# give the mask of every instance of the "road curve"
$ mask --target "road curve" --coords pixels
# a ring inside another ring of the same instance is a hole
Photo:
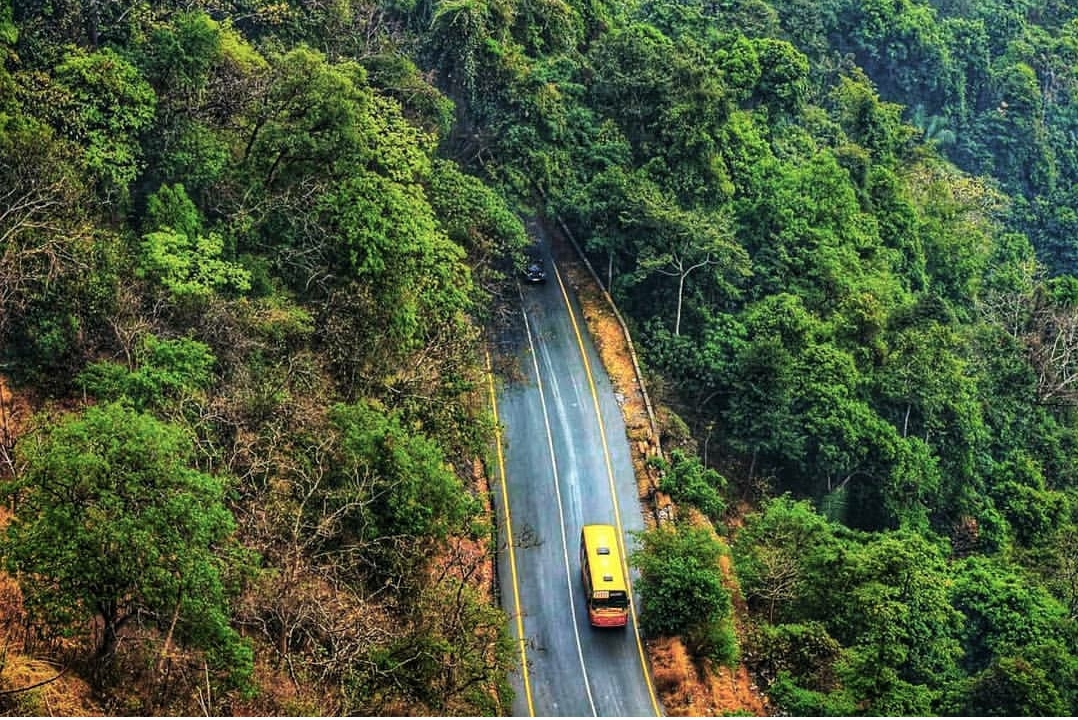
[[[544,245],[548,275],[546,284],[522,287],[519,319],[500,348],[509,355],[513,369],[498,378],[494,410],[500,425],[498,461],[493,486],[500,534],[498,564],[502,604],[511,617],[510,632],[518,642],[520,669],[511,679],[516,691],[513,713],[520,716],[654,716],[662,713],[652,687],[634,613],[625,629],[593,629],[588,623],[582,597],[578,550],[580,527],[588,523],[609,523],[621,528],[625,551],[635,546],[631,533],[644,527],[624,424],[612,387],[586,331],[579,306]]]

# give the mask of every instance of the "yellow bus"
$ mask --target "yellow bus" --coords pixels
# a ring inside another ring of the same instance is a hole
[[[584,525],[581,532],[580,555],[581,569],[589,620],[594,627],[624,627],[628,622],[628,593],[621,560],[615,527],[603,524]]]

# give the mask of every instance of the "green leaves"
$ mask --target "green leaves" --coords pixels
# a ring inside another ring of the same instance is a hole
[[[722,496],[727,484],[726,479],[713,469],[704,467],[697,457],[687,455],[678,448],[670,452],[670,462],[659,461],[658,465],[662,473],[659,489],[670,495],[677,504],[687,503],[697,508],[715,522],[719,522],[726,508],[726,503]]]
[[[212,67],[222,59],[222,30],[218,23],[202,12],[179,13],[169,24],[163,24],[155,29],[143,48],[141,62],[150,80],[163,91],[167,102],[175,102],[183,99],[194,101],[199,93],[207,84]]]
[[[181,233],[166,229],[145,234],[142,238],[140,268],[145,276],[158,282],[179,302],[208,298],[215,291],[231,290],[242,293],[250,288],[250,276],[248,271],[238,265],[224,261],[220,257],[224,249],[224,240],[220,234],[212,232],[205,236],[189,237]]]
[[[419,185],[403,184],[373,173],[360,173],[345,181],[323,198],[321,208],[338,238],[342,272],[369,287],[385,328],[405,347],[412,347],[426,330],[449,322],[466,309],[470,301],[471,281],[469,270],[463,263],[464,251],[443,234]]]
[[[1021,658],[1006,657],[998,659],[975,678],[972,684],[970,693],[962,712],[971,716],[1010,716],[1014,717],[1053,716],[1067,715],[1067,707],[1057,687],[1047,675],[1043,668],[1033,665]]]
[[[179,635],[220,661],[234,662],[244,657],[241,638],[228,626],[229,612],[222,579],[225,567],[217,548],[229,544],[235,521],[223,503],[224,481],[191,467],[192,441],[182,430],[116,403],[89,408],[80,416],[71,416],[41,427],[34,442],[20,443],[19,454],[26,471],[3,489],[8,498],[18,500],[20,511],[10,524],[2,546],[7,570],[17,575],[32,615],[58,633],[79,633],[85,620],[96,616],[105,624],[98,651],[103,655],[114,652],[120,629],[140,611],[168,617],[177,612]],[[247,663],[224,668],[240,678],[250,672],[250,654]]]
[[[343,483],[354,477],[360,480],[358,500],[367,507],[356,527],[371,526],[366,539],[373,540],[401,535],[416,539],[432,538],[443,539],[450,533],[458,532],[477,509],[474,499],[464,489],[436,443],[414,428],[405,427],[396,413],[388,412],[366,403],[334,407],[333,422],[340,435],[338,475]]]
[[[823,520],[807,503],[782,498],[769,502],[763,512],[749,517],[735,544],[735,557],[742,586],[751,607],[760,607],[771,626],[761,629],[760,646],[749,650],[755,656],[788,634],[808,635],[809,647],[821,654],[807,659],[794,650],[794,662],[779,658],[767,661],[775,670],[790,673],[779,683],[778,694],[796,708],[802,703],[865,703],[879,714],[932,713],[944,687],[961,677],[958,663],[962,655],[963,618],[951,597],[952,573],[941,545],[910,532],[856,534]],[[828,698],[813,693],[831,693]]]
[[[141,148],[139,139],[153,121],[157,99],[152,89],[134,66],[114,51],[108,48],[91,53],[80,50],[73,50],[55,70],[54,98],[47,110],[54,126],[64,136],[83,146],[85,165],[98,182],[98,193],[103,202],[127,202],[129,187],[140,171]]]
[[[1024,649],[1047,641],[1053,636],[1064,615],[1063,607],[1043,589],[1029,585],[1017,570],[984,558],[968,558],[957,568],[956,579],[952,593],[954,605],[962,611],[967,619],[963,636],[966,651],[964,663],[970,670],[982,670],[995,658],[1020,652]]]
[[[641,576],[636,584],[641,600],[640,622],[642,631],[649,636],[668,635],[685,635],[696,650],[726,663],[734,659],[736,644],[729,635],[733,630],[728,626],[731,603],[730,594],[723,585],[719,562],[722,546],[705,529],[681,525],[675,527],[659,527],[640,534],[641,547],[631,554],[631,563],[640,570]]]
[[[0,4],[0,42],[8,45],[12,45],[16,42],[18,35],[18,29],[12,21],[12,13],[11,0],[3,0]]]
[[[141,338],[135,357],[136,369],[130,370],[111,362],[91,363],[79,374],[77,381],[87,391],[104,401],[127,400],[140,410],[167,407],[171,402],[207,390],[214,380],[213,370],[216,360],[205,344],[187,339],[161,340],[151,334]]]
[[[221,234],[215,231],[203,233],[200,215],[181,185],[171,186],[165,185],[150,197],[147,204],[147,227],[155,229],[143,235],[137,272],[141,276],[158,283],[179,303],[189,303],[206,300],[216,292],[245,292],[251,288],[250,273],[241,266],[222,259],[225,248],[225,241]]]

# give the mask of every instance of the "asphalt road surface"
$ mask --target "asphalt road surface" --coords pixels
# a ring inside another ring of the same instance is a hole
[[[502,427],[494,491],[500,534],[498,565],[502,607],[509,613],[511,634],[517,641],[519,669],[510,679],[516,691],[513,713],[519,716],[657,716],[662,711],[653,691],[636,622],[635,605],[627,628],[593,629],[586,618],[579,563],[579,535],[584,523],[609,523],[620,529],[626,552],[636,545],[629,532],[644,527],[624,426],[613,388],[591,343],[576,299],[546,252],[547,283],[521,286],[522,307],[503,346],[515,367],[492,382],[497,417]]]

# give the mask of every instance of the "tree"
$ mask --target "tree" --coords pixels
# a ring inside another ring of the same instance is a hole
[[[2,543],[5,566],[18,578],[30,615],[54,633],[86,633],[86,621],[96,617],[104,627],[97,644],[97,655],[105,658],[116,651],[121,629],[139,615],[153,617],[163,629],[175,628],[175,637],[207,652],[216,665],[240,679],[251,672],[251,653],[229,625],[230,614],[224,579],[227,564],[223,553],[230,544],[235,522],[224,504],[225,482],[192,467],[193,441],[180,429],[114,402],[42,426],[34,437],[19,443],[17,453],[26,470],[2,489],[17,510]]]
[[[694,217],[686,215],[679,227],[671,227],[669,235],[663,233],[650,239],[656,244],[643,245],[642,249],[648,253],[638,259],[639,273],[654,271],[666,276],[676,278],[677,283],[674,334],[679,336],[688,277],[697,271],[706,272],[708,268],[713,268],[712,275],[717,278],[747,274],[747,263],[742,250],[732,240],[731,221],[727,218]]]
[[[722,547],[708,529],[679,525],[675,527],[662,526],[639,534],[641,547],[631,553],[630,561],[641,573],[636,587],[641,601],[640,623],[642,631],[648,636],[683,635],[696,650],[724,661],[730,661],[736,651],[731,627],[726,626],[732,607],[730,594],[723,585],[719,563]]]
[[[454,321],[470,302],[471,276],[463,262],[464,250],[449,240],[437,224],[433,211],[420,186],[397,182],[375,173],[358,173],[325,196],[323,207],[338,243],[338,272],[348,278],[355,278],[368,287],[378,308],[380,326],[401,348],[413,348],[425,333]]]
[[[216,359],[205,344],[188,339],[162,340],[151,334],[142,337],[135,350],[134,368],[126,368],[116,363],[105,361],[89,364],[79,375],[77,379],[84,389],[101,400],[110,401],[124,399],[140,410],[163,407],[170,401],[207,390],[214,379],[213,370]]]
[[[434,161],[427,192],[432,209],[449,238],[466,250],[468,263],[478,284],[491,293],[501,276],[497,270],[512,272],[515,268],[505,268],[506,261],[512,261],[528,242],[523,223],[510,209],[504,198],[477,178],[462,172],[456,164],[445,160]]]
[[[806,348],[795,361],[790,393],[792,410],[796,413],[795,420],[807,436],[804,453],[787,455],[805,479],[816,477],[825,481],[827,493],[842,488],[858,477],[877,483],[884,477],[894,455],[897,436],[892,426],[884,422],[861,397],[862,380],[851,356],[829,344],[821,343]]]
[[[955,580],[950,589],[953,606],[966,616],[962,640],[966,649],[962,664],[972,673],[981,672],[997,659],[1019,655],[1033,647],[1050,641],[1059,633],[1066,610],[1044,589],[1027,581],[1015,568],[981,557],[969,557],[956,567]]]
[[[811,555],[830,556],[837,544],[834,526],[816,512],[809,502],[786,495],[767,501],[761,510],[746,517],[744,526],[734,541],[734,556],[740,584],[750,607],[766,610],[768,622],[796,622],[808,618],[804,611],[805,601],[813,591],[807,572]]]
[[[57,139],[48,127],[29,119],[3,126],[3,109],[0,109],[0,262],[0,337],[4,336],[36,298],[59,279],[87,272],[93,230],[83,210],[88,198],[76,171],[71,166],[67,156],[75,150],[71,145]]]
[[[430,438],[405,426],[397,413],[386,411],[374,405],[363,402],[351,405],[338,405],[333,409],[332,419],[340,435],[335,477],[337,482],[358,492],[348,500],[358,500],[366,507],[348,523],[349,532],[367,541],[394,540],[401,537],[411,540],[443,539],[464,527],[464,523],[476,512],[476,501],[466,490],[445,459],[441,447]]]
[[[809,62],[807,57],[786,41],[767,38],[761,38],[753,41],[760,60],[761,75],[752,95],[771,112],[780,117],[784,116],[795,117],[802,109],[809,92]]]
[[[14,45],[18,36],[18,29],[13,22],[11,0],[3,0],[0,3],[0,43],[7,45]]]
[[[653,147],[659,131],[658,125],[668,101],[667,94],[673,85],[671,61],[678,53],[674,43],[655,26],[638,23],[605,35],[593,48],[592,54],[595,76],[599,81],[591,85],[596,109],[615,119],[635,149]]]
[[[149,79],[162,96],[162,105],[198,104],[200,94],[207,84],[213,66],[220,61],[222,52],[222,27],[202,11],[178,13],[169,23],[156,27],[141,50],[140,64]]]
[[[60,134],[82,146],[85,165],[95,179],[99,198],[106,206],[116,203],[125,204],[129,198],[129,187],[141,170],[141,136],[151,125],[154,119],[157,100],[152,88],[133,65],[112,49],[107,48],[91,53],[74,49],[54,71],[53,97],[41,98],[46,104],[45,111]]]
[[[949,51],[950,39],[931,4],[904,0],[867,0],[850,7],[847,27],[842,27],[838,36],[843,50],[848,47],[856,52],[858,61],[881,86],[887,95],[912,104],[914,99],[929,101],[933,110],[942,108],[961,92],[960,76]]]
[[[435,65],[441,69],[445,77],[444,83],[451,97],[458,97],[474,102],[481,79],[480,65],[484,57],[483,49],[488,41],[504,39],[505,25],[509,19],[504,6],[489,0],[444,0],[433,4],[435,9],[430,20],[431,30],[427,41],[435,58]]]
[[[683,311],[689,278],[698,273],[703,276],[696,287],[701,294],[728,298],[737,295],[737,285],[748,273],[748,259],[743,249],[734,239],[731,218],[725,214],[682,209],[673,194],[664,189],[661,184],[641,173],[625,176],[613,172],[606,181],[619,182],[618,189],[622,194],[613,204],[617,214],[616,233],[627,240],[626,248],[635,259],[635,268],[623,281],[623,286],[639,285],[658,275],[675,278],[676,286],[673,316],[674,335],[680,334]]]
[[[371,651],[371,666],[375,673],[385,673],[392,677],[395,691],[408,706],[428,709],[430,713],[443,712],[449,715],[477,710],[491,714],[506,712],[509,704],[507,674],[513,670],[514,644],[507,631],[507,618],[502,610],[488,601],[472,582],[486,559],[468,542],[452,541],[444,554],[436,563],[440,566],[416,596],[405,601],[408,624],[404,634]],[[372,684],[356,682],[355,689],[371,696]]]
[[[659,489],[669,494],[676,503],[684,502],[693,505],[715,522],[719,521],[727,505],[721,496],[726,487],[727,481],[713,468],[705,467],[695,455],[688,455],[679,449],[673,449],[670,454],[669,463],[660,458],[655,461],[662,473]]]
[[[723,428],[733,448],[752,457],[750,475],[755,471],[758,457],[773,463],[780,457],[798,457],[803,455],[807,439],[793,414],[792,397],[795,358],[821,331],[819,320],[807,312],[800,297],[793,294],[783,293],[769,296],[745,309],[743,322],[746,341],[736,347],[730,383],[731,396],[722,415]]]
[[[654,319],[644,326],[646,361],[660,371],[671,387],[676,389],[678,399],[683,402],[691,401],[692,414],[703,416],[715,411],[713,403],[720,406],[724,396],[728,394],[736,367],[735,361],[746,342],[745,329],[736,315],[724,313],[706,314],[700,333],[687,333],[675,338],[661,321]],[[703,460],[707,461],[707,448],[705,444]]]
[[[832,108],[833,115],[849,138],[872,153],[874,157],[884,160],[892,159],[911,138],[916,131],[913,127],[901,122],[901,106],[894,102],[882,102],[871,82],[862,71],[858,70],[850,76],[841,77],[838,84],[831,90],[828,100]]]
[[[242,144],[241,167],[249,172],[248,181],[268,192],[301,185],[312,178],[341,178],[349,176],[359,162],[403,180],[413,180],[418,166],[424,170],[429,167],[421,132],[404,121],[395,102],[375,95],[367,83],[365,70],[355,62],[330,63],[320,52],[301,46],[271,59],[269,70],[257,73],[268,77],[257,85],[237,118],[238,132],[237,141]]]
[[[1074,387],[1078,380],[1078,298],[1074,292],[1078,287],[1078,280],[1071,276],[1061,276],[1048,281],[1028,300],[1030,316],[1028,322],[1028,329],[1023,338],[1028,348],[1030,363],[1037,376],[1037,400],[1045,404],[1061,404],[1071,406],[1078,404],[1078,390]]]
[[[970,716],[1000,716],[1005,717],[1064,716],[1074,709],[1068,709],[1057,688],[1042,669],[1020,658],[1005,657],[994,660],[992,664],[974,678],[962,714]]]
[[[836,562],[812,564],[807,573],[816,596],[807,602],[817,618],[824,619],[835,638],[858,651],[849,657],[862,688],[857,696],[875,700],[904,687],[903,683],[929,688],[938,687],[959,676],[958,662],[963,652],[959,640],[963,627],[963,616],[952,606],[947,584],[951,574],[942,546],[915,532],[899,531],[867,537],[862,543],[849,543],[846,554],[841,552]],[[927,705],[906,707],[906,714],[926,713]]]

